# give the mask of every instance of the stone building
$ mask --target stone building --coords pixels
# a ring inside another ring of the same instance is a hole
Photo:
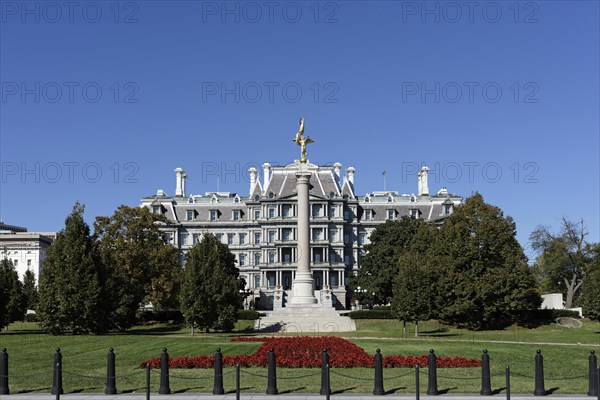
[[[180,250],[182,264],[187,252],[207,232],[216,235],[218,239],[227,244],[236,257],[241,276],[245,279],[250,294],[246,301],[261,309],[272,309],[275,289],[279,286],[285,291],[290,291],[296,269],[297,253],[297,225],[296,162],[285,166],[262,165],[262,175],[255,167],[248,170],[250,185],[248,195],[226,192],[207,192],[203,195],[186,194],[186,173],[180,168],[176,169],[176,192],[172,197],[160,189],[155,195],[143,198],[141,206],[149,208],[152,212],[166,216],[169,222],[162,227],[169,241]],[[310,266],[314,281],[315,297],[320,301],[325,284],[332,291],[334,307],[341,309],[349,307],[348,277],[360,268],[364,245],[369,243],[369,235],[379,224],[405,216],[420,218],[439,224],[453,211],[453,207],[461,203],[462,197],[450,194],[444,187],[433,195],[429,194],[427,177],[428,169],[424,166],[418,174],[418,190],[416,194],[399,194],[393,191],[380,191],[357,196],[355,188],[355,169],[349,166],[343,175],[341,163],[321,166],[308,163],[307,167],[312,173],[310,180],[310,239],[311,243]]]

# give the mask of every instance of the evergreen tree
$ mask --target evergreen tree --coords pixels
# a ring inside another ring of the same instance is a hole
[[[18,274],[12,262],[5,258],[0,263],[0,329],[3,328],[16,321],[23,321],[26,310],[22,284],[18,278]]]
[[[126,330],[135,324],[137,311],[141,305],[151,302],[155,310],[177,309],[181,270],[178,261],[178,252],[171,244],[167,244],[158,223],[165,222],[165,218],[151,213],[147,208],[135,208],[120,206],[111,217],[97,217],[94,226],[103,265],[106,271],[107,288],[111,294],[109,302],[111,329]]]
[[[448,322],[465,325],[472,329],[482,329],[506,326],[523,316],[526,311],[536,309],[542,301],[536,287],[534,278],[522,248],[516,239],[516,227],[511,217],[505,217],[500,209],[485,203],[482,196],[477,193],[472,196],[449,217],[439,231],[432,249],[432,255],[438,259],[441,306],[439,310],[442,319]]]
[[[352,276],[350,282],[351,289],[355,289],[359,286],[368,291],[364,294],[356,292],[355,296],[361,303],[368,299],[374,304],[389,304],[393,296],[394,277],[398,275],[399,267],[398,258],[407,251],[412,239],[422,225],[427,224],[422,220],[405,216],[395,221],[387,221],[383,224],[378,226],[370,235],[370,243],[365,246],[366,254],[363,258],[362,265],[356,276]]]
[[[586,278],[583,287],[582,299],[583,313],[585,317],[593,320],[600,321],[600,243],[596,243],[593,248],[593,260],[589,265]]]
[[[26,302],[26,308],[28,309],[35,310],[37,306],[38,300],[38,291],[36,285],[35,276],[34,272],[29,269],[25,273],[23,283],[23,290]]]
[[[103,302],[105,295],[103,291],[104,283],[104,274],[101,267],[95,242],[90,236],[89,226],[83,220],[84,206],[77,202],[74,206],[72,212],[65,220],[65,228],[59,232],[56,239],[48,249],[45,266],[40,278],[39,287],[39,302],[37,311],[42,328],[53,334],[59,334],[69,330],[74,334],[98,333],[106,331],[106,310]]]
[[[235,265],[235,257],[229,250],[228,246],[221,243],[211,234],[205,234],[202,241],[194,245],[188,254],[184,269],[184,275],[180,297],[180,303],[181,311],[187,322],[191,325],[193,334],[195,328],[208,330],[213,329],[229,332],[233,329],[236,319],[236,311],[241,301],[239,291],[244,286],[244,282],[239,277],[239,272]]]

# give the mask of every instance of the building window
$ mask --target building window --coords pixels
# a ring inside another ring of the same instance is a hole
[[[292,209],[292,205],[288,204],[284,204],[283,206],[282,204],[282,217],[286,218],[293,217]]]
[[[234,238],[235,234],[233,233],[228,233],[227,236],[227,244],[229,245],[233,245],[234,243]]]
[[[221,233],[217,233],[215,236],[217,241],[220,242],[222,242],[223,234]]]
[[[254,210],[254,218],[255,220],[259,220],[261,217],[261,211],[259,209],[255,209],[257,210]]]
[[[258,266],[259,264],[260,266],[261,261],[261,257],[260,253],[255,253],[254,258],[254,265]]]
[[[195,244],[199,242],[200,240],[200,235],[196,233],[192,234],[192,244]]]
[[[186,213],[186,220],[189,221],[193,221],[194,217],[194,211],[192,210],[187,210]]]
[[[387,210],[387,219],[390,220],[395,220],[396,218],[396,214],[395,210]]]
[[[261,240],[261,233],[259,232],[255,232],[254,235],[254,244],[260,244]]]
[[[283,248],[285,249],[282,249],[283,262],[286,263],[291,263],[291,260],[292,250],[288,248]]]
[[[187,240],[188,236],[187,233],[181,233],[179,237],[179,241],[181,245],[187,245]]]
[[[344,258],[344,262],[346,266],[350,266],[351,264],[351,259],[350,255],[345,255]]]
[[[330,242],[337,242],[338,240],[338,230],[335,228],[331,228],[329,232],[329,238]]]
[[[344,210],[344,220],[349,221],[351,220],[350,214],[349,210]]]
[[[418,218],[419,216],[419,210],[417,209],[411,209],[410,212],[410,216],[413,218]]]
[[[234,221],[238,221],[240,218],[240,212],[239,210],[236,210],[232,211],[232,218]]]
[[[364,219],[367,220],[372,220],[373,218],[373,211],[369,209],[367,209],[366,211],[365,209]]]
[[[269,192],[268,197],[269,199],[273,199],[275,196],[273,192]]]
[[[239,241],[240,245],[244,245],[246,242],[246,234],[244,233],[240,233],[239,236]]]
[[[240,266],[244,266],[246,263],[246,255],[244,254],[239,254],[239,264]]]
[[[286,228],[282,229],[282,239],[284,242],[291,241],[292,239],[292,229],[290,228]]]
[[[217,221],[218,219],[218,212],[215,210],[211,210],[210,213],[210,221]]]
[[[268,210],[268,218],[271,219],[275,218],[275,207],[269,207]]]
[[[349,244],[351,243],[350,236],[349,234],[345,234],[344,237],[344,244]]]
[[[366,234],[365,233],[361,233],[360,235],[359,233],[359,237],[358,242],[360,245],[364,244],[366,238]]]
[[[30,267],[31,267],[31,259],[28,259],[27,262],[27,266]]]
[[[234,203],[240,203],[240,199],[239,196],[236,196],[234,199]]]
[[[313,229],[313,239],[314,241],[318,241],[323,240],[322,234],[323,232],[321,228],[316,228],[318,229]]]
[[[411,195],[410,200],[410,202],[416,202],[416,199],[414,195]]]
[[[171,232],[167,232],[165,235],[165,236],[167,243],[173,244],[173,233]]]
[[[330,218],[335,218],[336,216],[336,207],[332,206],[329,210],[329,214]]]
[[[275,241],[276,235],[276,231],[269,231],[268,234],[268,242],[270,243],[274,243]]]
[[[275,262],[275,253],[274,251],[270,251],[268,254],[268,260],[269,264],[274,264]]]
[[[254,286],[255,288],[259,288],[261,284],[260,279],[261,281],[261,279],[260,275],[255,275],[254,278]]]
[[[14,259],[13,262],[14,267],[18,267],[18,259]]]
[[[444,208],[443,209],[444,215],[450,215],[452,211],[452,204],[443,204]]]
[[[370,197],[368,196],[365,197],[365,202],[370,202]]]
[[[390,196],[388,196],[387,201],[389,203],[393,202],[393,198]]]
[[[312,216],[315,217],[321,217],[322,215],[322,205],[320,204],[313,204],[312,207]]]
[[[152,213],[155,214],[161,214],[161,206],[159,205],[155,205],[153,206],[152,207]]]

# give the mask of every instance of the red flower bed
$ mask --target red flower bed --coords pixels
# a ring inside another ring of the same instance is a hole
[[[223,356],[223,365],[232,366],[239,364],[243,367],[252,366],[267,366],[269,350],[273,348],[276,355],[277,366],[292,368],[315,368],[321,366],[322,353],[323,349],[328,349],[330,365],[335,368],[374,367],[374,356],[368,354],[360,347],[344,339],[337,337],[310,337],[274,338],[238,337],[231,340],[238,342],[247,342],[263,341],[262,345],[251,355]],[[215,356],[211,355],[194,357],[184,356],[169,359],[169,368],[213,368]],[[387,368],[413,367],[417,364],[423,367],[427,366],[427,355],[419,356],[383,356],[383,366]],[[480,367],[481,361],[477,359],[468,359],[461,357],[437,357],[436,366],[444,368],[471,367]],[[160,368],[160,358],[155,358],[141,363],[142,369],[148,363],[154,368]]]

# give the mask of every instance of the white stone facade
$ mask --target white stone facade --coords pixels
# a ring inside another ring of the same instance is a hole
[[[170,242],[180,250],[182,263],[187,252],[206,233],[214,233],[236,256],[238,269],[252,292],[249,298],[258,309],[273,309],[276,290],[291,291],[300,255],[298,251],[296,173],[298,162],[285,166],[271,166],[268,162],[262,165],[262,180],[254,167],[249,170],[250,189],[247,196],[228,192],[208,192],[203,195],[185,195],[185,171],[176,168],[176,196],[168,196],[163,190],[141,200],[141,206],[149,208],[153,212],[165,215],[170,222],[163,227]],[[318,166],[310,163],[305,165],[311,173],[310,184],[310,269],[314,282],[314,294],[320,304],[324,300],[323,293],[332,294],[329,299],[337,309],[349,308],[347,291],[348,277],[360,268],[363,249],[371,232],[380,224],[406,215],[424,219],[439,224],[462,201],[462,197],[449,194],[444,188],[434,195],[427,194],[427,169],[420,170],[418,180],[420,194],[400,194],[392,191],[376,192],[361,196],[355,195],[356,170],[352,167],[347,168],[345,177],[341,175],[341,164]]]

